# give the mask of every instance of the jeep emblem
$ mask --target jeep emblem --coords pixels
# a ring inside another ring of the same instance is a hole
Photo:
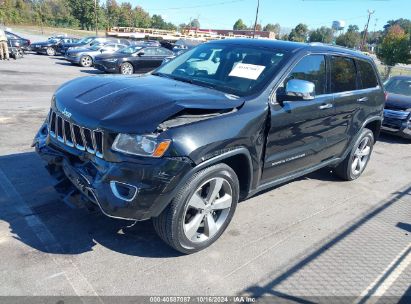
[[[66,110],[66,107],[62,112],[62,114],[68,118],[70,118],[72,115],[72,113]]]

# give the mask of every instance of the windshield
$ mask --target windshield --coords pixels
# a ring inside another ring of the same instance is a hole
[[[83,38],[76,43],[82,44],[86,44],[90,42],[93,38],[91,37],[87,37]]]
[[[245,96],[250,95],[262,89],[273,77],[278,71],[288,55],[283,51],[258,47],[253,47],[230,45],[226,45],[207,43],[190,50],[156,70],[153,75],[172,78],[178,80],[193,83],[202,86],[214,88],[223,92],[240,96]]]
[[[130,46],[122,49],[118,52],[125,54],[132,54],[138,51],[143,48],[141,46],[137,46],[133,45],[135,46]]]
[[[92,46],[88,48],[91,50],[96,51],[102,48],[104,46],[100,44],[95,44],[97,45],[92,45]]]
[[[405,79],[391,78],[393,79],[389,79],[385,86],[385,88],[388,92],[396,94],[411,96],[411,79]]]
[[[50,43],[54,43],[53,44],[57,43],[62,39],[55,38],[52,38],[48,39],[49,44]]]

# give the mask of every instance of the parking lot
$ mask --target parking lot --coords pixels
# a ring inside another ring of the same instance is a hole
[[[59,57],[50,57],[31,54],[20,60],[0,63],[0,296],[26,295],[83,296],[189,295],[193,296],[218,295],[224,296],[247,295],[257,298],[268,296],[292,302],[330,302],[330,296],[356,303],[410,301],[411,292],[411,142],[383,135],[376,145],[369,165],[362,177],[354,182],[343,182],[336,178],[326,169],[270,190],[240,203],[232,222],[220,240],[208,249],[192,255],[184,256],[166,246],[157,236],[150,222],[133,223],[107,218],[97,210],[72,209],[61,201],[52,186],[54,181],[48,176],[43,164],[30,146],[32,140],[48,111],[52,93],[64,82],[76,77],[100,74],[95,69],[73,66]]]

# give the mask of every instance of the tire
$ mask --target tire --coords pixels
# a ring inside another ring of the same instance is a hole
[[[79,62],[82,67],[91,67],[93,64],[93,60],[91,56],[85,55],[80,58],[80,62]]]
[[[156,231],[162,240],[175,249],[185,254],[193,253],[206,248],[216,241],[222,234],[229,224],[234,214],[239,198],[239,182],[236,174],[230,167],[225,164],[218,164],[202,170],[192,176],[177,193],[173,200],[159,216],[153,219],[153,224]]]
[[[364,171],[371,157],[373,146],[375,142],[373,132],[365,127],[360,136],[357,140],[352,149],[345,159],[334,169],[334,173],[343,180],[350,181],[357,179]]]
[[[46,54],[49,56],[55,56],[56,54],[56,50],[52,47],[48,47],[46,50]]]
[[[123,75],[130,75],[134,74],[134,68],[132,64],[128,62],[125,62],[120,65],[120,73]]]

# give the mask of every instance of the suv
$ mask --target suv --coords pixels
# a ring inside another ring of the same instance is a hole
[[[49,172],[58,179],[57,190],[65,196],[65,201],[76,205],[95,204],[109,217],[133,220],[153,219],[155,230],[166,243],[183,253],[191,253],[205,248],[218,239],[231,221],[238,202],[264,190],[324,167],[331,167],[343,180],[353,180],[359,177],[366,167],[381,126],[384,103],[384,91],[373,61],[368,56],[346,49],[323,45],[315,45],[287,42],[244,39],[229,39],[202,44],[188,51],[149,74],[137,77],[123,76],[88,77],[72,80],[59,88],[52,99],[50,113],[36,136],[33,144],[40,155],[46,160]],[[207,69],[200,63],[197,69],[191,65],[192,59],[198,60],[204,52],[219,52],[218,68]]]

